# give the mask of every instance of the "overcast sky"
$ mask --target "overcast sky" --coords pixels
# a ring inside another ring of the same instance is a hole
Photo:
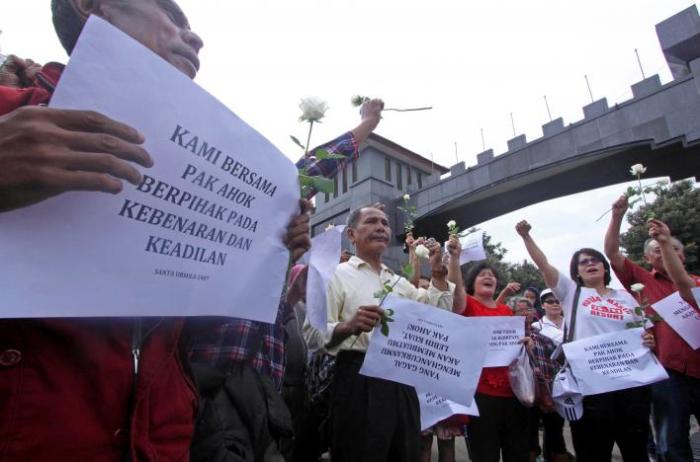
[[[516,134],[526,134],[528,141],[542,136],[541,125],[550,121],[543,98],[546,94],[553,118],[563,117],[565,125],[583,119],[582,107],[591,101],[583,75],[588,75],[594,99],[606,97],[609,105],[631,98],[630,85],[643,78],[633,50],[638,49],[646,75],[659,74],[663,84],[671,80],[653,26],[694,3],[687,0],[544,1],[372,0],[180,0],[180,4],[206,45],[201,52],[202,69],[196,81],[278,146],[286,154],[295,159],[299,153],[287,135],[305,136],[305,127],[297,122],[299,99],[313,94],[326,100],[331,107],[311,142],[319,143],[355,126],[359,117],[348,101],[354,93],[383,98],[389,106],[434,106],[433,111],[407,114],[387,113],[376,133],[448,167],[458,160],[473,166],[482,147],[481,132],[483,128],[486,147],[498,154],[505,152],[507,140],[514,137],[510,114],[514,117]],[[596,224],[595,220],[627,186],[623,184],[536,204],[480,225],[508,249],[507,260],[517,261],[527,257],[513,226],[522,217],[532,222],[534,236],[556,266],[565,270],[572,251],[585,245],[601,249],[607,218]],[[54,34],[50,16],[50,0],[0,1],[1,50],[41,62],[67,60]]]

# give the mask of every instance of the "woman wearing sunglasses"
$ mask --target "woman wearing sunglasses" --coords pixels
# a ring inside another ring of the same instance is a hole
[[[573,341],[591,336],[625,330],[628,323],[636,321],[634,309],[639,304],[627,291],[608,288],[611,278],[609,264],[600,252],[589,248],[580,249],[573,254],[570,264],[569,278],[552,266],[530,235],[531,226],[524,220],[516,225],[516,230],[522,238],[530,256],[541,272],[547,285],[562,304],[565,314],[566,326],[574,325]],[[583,397],[584,414],[580,420],[571,422],[572,434],[577,460],[581,462],[593,461],[597,462],[610,461],[613,447],[616,442],[625,462],[648,461],[647,450],[648,427],[650,408],[650,387],[644,386]],[[652,333],[645,332],[639,342],[650,349],[655,345]],[[580,286],[580,291],[574,307],[574,300]]]

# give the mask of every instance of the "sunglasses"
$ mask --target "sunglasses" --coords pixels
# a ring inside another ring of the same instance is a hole
[[[548,300],[544,300],[543,303],[550,304],[560,304],[560,301],[557,299],[546,299]]]
[[[595,257],[588,257],[586,258],[580,259],[578,263],[579,266],[585,266],[594,265],[602,262],[599,258]]]

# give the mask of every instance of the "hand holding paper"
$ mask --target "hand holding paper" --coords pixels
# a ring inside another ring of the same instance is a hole
[[[299,216],[297,168],[269,142],[181,72],[129,36],[94,15],[87,22],[51,100],[51,108],[25,108],[0,119],[4,132],[23,133],[21,147],[13,146],[12,137],[0,137],[0,148],[17,154],[12,157],[0,156],[0,187],[33,191],[11,195],[1,206],[6,210],[30,204],[34,205],[0,214],[1,229],[0,256],[10,277],[0,281],[0,314],[5,317],[185,316],[229,316],[274,323],[289,258],[288,246],[298,255],[308,244],[308,217]],[[153,167],[146,172],[138,172],[136,164]],[[107,191],[118,195],[92,194],[83,191]],[[250,290],[264,281],[266,290]]]
[[[146,167],[154,165],[152,159],[142,146],[145,137],[132,127],[92,111],[69,110],[32,106],[16,110],[0,118],[0,190],[6,191],[0,203],[0,212],[28,206],[67,191],[97,191],[115,194],[123,189],[122,179],[138,186],[142,176],[133,163]]]

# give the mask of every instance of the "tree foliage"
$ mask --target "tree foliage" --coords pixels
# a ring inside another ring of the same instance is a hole
[[[686,180],[666,185],[657,185],[651,189],[656,196],[655,200],[648,205],[643,205],[635,210],[628,213],[627,220],[631,226],[629,230],[620,236],[620,241],[630,259],[649,268],[644,261],[643,254],[643,245],[648,236],[648,228],[646,224],[646,218],[652,216],[661,220],[669,226],[674,236],[685,245],[686,266],[689,272],[696,274],[700,273],[700,189],[696,188],[692,180]]]

